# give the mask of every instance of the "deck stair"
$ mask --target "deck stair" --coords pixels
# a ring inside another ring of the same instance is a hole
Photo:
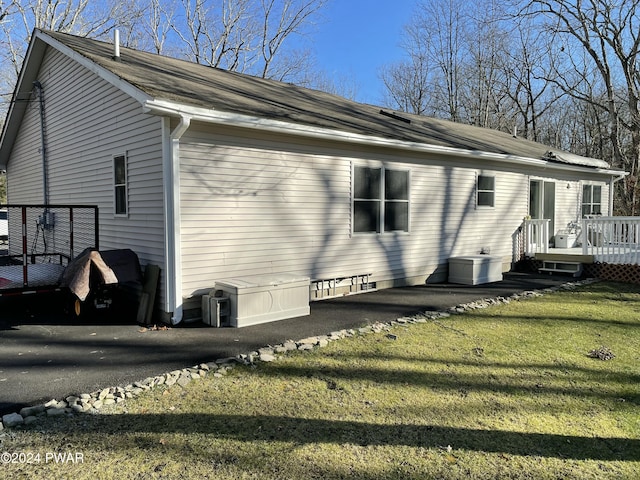
[[[576,277],[581,276],[583,269],[583,263],[575,261],[559,260],[543,260],[543,264],[539,271],[542,272],[547,272],[550,274],[557,273],[570,274]]]

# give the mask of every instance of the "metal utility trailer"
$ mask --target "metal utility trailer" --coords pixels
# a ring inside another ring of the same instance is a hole
[[[7,212],[7,228],[8,232],[6,243],[0,244],[0,296],[16,295],[60,290],[60,279],[66,267],[75,256],[87,248],[99,249],[99,223],[97,206],[77,205],[10,205],[0,205],[0,210]]]

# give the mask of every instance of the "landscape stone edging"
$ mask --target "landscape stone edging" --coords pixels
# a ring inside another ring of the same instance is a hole
[[[326,335],[314,336],[296,341],[290,340],[278,345],[264,347],[250,353],[224,358],[156,376],[122,387],[109,387],[89,394],[71,395],[62,400],[53,399],[44,404],[23,408],[19,411],[3,415],[0,424],[0,430],[33,423],[43,416],[72,416],[79,413],[88,413],[97,414],[104,406],[117,404],[136,397],[142,393],[163,385],[169,387],[176,385],[184,387],[192,381],[202,378],[211,374],[215,377],[222,377],[237,364],[246,365],[254,365],[258,362],[271,362],[277,360],[277,356],[294,350],[306,351],[327,346],[329,342],[358,335],[388,331],[397,326],[431,321],[474,310],[540,296],[562,290],[570,290],[578,286],[596,283],[599,279],[585,279],[539,290],[531,290],[513,294],[508,297],[499,296],[457,305],[444,310],[422,312],[415,315],[400,318],[387,322],[380,322],[356,329],[346,329],[332,332]],[[390,338],[398,337],[390,334]]]

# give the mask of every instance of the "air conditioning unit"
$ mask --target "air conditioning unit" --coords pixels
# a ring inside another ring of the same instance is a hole
[[[202,300],[202,322],[213,327],[219,327],[230,326],[230,300],[228,296],[224,296],[222,290],[213,290],[207,294],[203,295]]]

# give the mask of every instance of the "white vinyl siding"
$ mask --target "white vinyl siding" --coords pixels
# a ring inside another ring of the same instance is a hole
[[[79,204],[98,205],[100,220],[100,246],[101,250],[129,248],[138,255],[142,264],[154,263],[166,271],[164,260],[164,241],[161,122],[159,118],[143,114],[139,103],[55,50],[48,49],[38,79],[43,86],[47,140],[50,204]],[[36,103],[32,103],[26,114],[7,168],[9,201],[13,203],[42,203],[42,164],[40,150],[40,121]],[[128,217],[115,216],[113,162],[113,155],[127,151]],[[158,303],[162,305],[164,297],[164,280],[162,272]]]
[[[295,147],[296,152],[285,153],[286,146],[272,139],[213,136],[193,129],[181,141],[181,213],[183,292],[185,296],[197,295],[213,287],[216,280],[235,277],[282,273],[304,274],[313,279],[360,273],[373,273],[377,281],[429,276],[452,256],[476,253],[486,246],[495,254],[510,259],[513,235],[521,223],[527,208],[526,176],[507,172],[499,172],[502,188],[496,194],[496,205],[503,205],[502,209],[476,210],[476,172],[471,169],[446,167],[434,160],[425,165],[397,161],[397,154],[386,159],[379,153],[369,154],[399,170],[411,172],[411,232],[391,235],[351,235],[351,165],[368,159],[345,152],[331,152],[318,146]]]
[[[345,268],[336,263],[334,244],[350,237],[350,164],[331,166],[332,160],[301,155],[288,155],[245,147],[228,147],[217,144],[211,145],[183,138],[180,149],[181,159],[181,215],[183,282],[183,292],[187,295],[212,284],[218,278],[288,272],[305,273],[310,276],[321,275],[324,269]]]

